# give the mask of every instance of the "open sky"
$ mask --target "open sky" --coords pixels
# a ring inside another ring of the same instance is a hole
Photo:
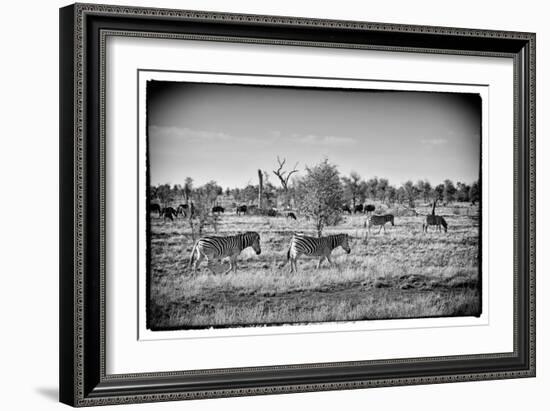
[[[337,166],[343,176],[355,171],[366,179],[376,176],[389,179],[391,184],[399,185],[408,180],[428,179],[434,185],[446,179],[471,183],[479,177],[481,114],[481,98],[476,94],[421,92],[271,87],[152,81],[147,85],[147,117],[151,184],[183,184],[186,177],[193,177],[196,187],[214,179],[223,188],[243,187],[249,183],[256,184],[258,168],[271,173],[270,182],[278,183],[272,172],[277,166],[277,155],[286,159],[290,167],[297,163],[302,175],[305,166],[317,164],[326,157]]]

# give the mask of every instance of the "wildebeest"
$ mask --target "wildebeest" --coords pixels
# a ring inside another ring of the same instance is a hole
[[[359,213],[363,213],[363,205],[361,204],[354,206],[354,214],[358,213],[359,211]]]
[[[245,233],[225,237],[217,236],[211,236],[201,237],[195,244],[191,252],[189,264],[189,269],[193,264],[193,272],[196,272],[197,267],[204,258],[207,261],[209,269],[215,274],[211,264],[216,259],[230,258],[230,268],[223,273],[226,274],[233,269],[235,273],[237,269],[237,258],[242,251],[249,247],[253,248],[257,255],[261,254],[260,239],[260,235],[256,232],[247,232]],[[195,264],[192,263],[196,254]]]
[[[189,210],[189,205],[187,204],[180,204],[177,208],[177,216],[182,215],[185,217],[187,217],[187,213]]]
[[[225,209],[223,207],[219,206],[214,206],[212,209],[212,213],[224,213]]]
[[[245,205],[240,205],[242,206],[238,206],[236,210],[236,214],[239,215],[242,213],[242,214],[246,214],[247,212],[247,206]]]
[[[349,213],[351,216],[352,212],[349,206],[347,205],[343,205],[342,207],[342,211],[345,212]]]
[[[316,256],[320,258],[317,267],[318,269],[325,258],[329,264],[333,264],[330,258],[331,251],[340,246],[349,254],[351,251],[347,234],[341,234],[331,235],[324,237],[310,237],[295,233],[292,238],[287,254],[287,261],[290,261],[290,272],[294,272],[297,271],[297,260],[300,255]]]
[[[167,207],[162,210],[163,219],[165,222],[168,217],[172,222],[174,219],[174,217],[177,217],[177,211],[172,207]]]
[[[371,213],[375,211],[375,206],[370,204],[368,204],[364,206],[364,213]]]
[[[272,217],[276,217],[277,215],[278,214],[276,209],[271,208],[266,211],[267,216]]]
[[[386,231],[385,226],[386,223],[390,222],[393,227],[394,225],[394,215],[390,214],[385,214],[387,215],[370,215],[367,219],[365,223],[365,224],[368,229],[369,234],[370,232],[370,228],[373,226],[381,226],[378,232],[379,234],[383,227],[384,228],[384,232]]]
[[[447,232],[448,226],[443,216],[440,216],[431,214],[426,216],[426,220],[422,227],[423,231],[423,232],[427,232],[428,228],[428,226],[433,225],[437,226],[438,231],[441,231],[441,226],[443,226],[445,232]]]
[[[150,204],[150,214],[154,213],[152,212],[156,212],[158,213],[158,217],[160,218],[162,210],[159,204],[155,203],[151,203],[153,204]]]
[[[195,213],[195,208],[194,203],[189,204],[180,204],[177,208],[177,216],[182,215],[184,216],[182,217],[187,217],[189,214],[192,218],[193,217]]]
[[[288,212],[286,216],[287,218],[291,218],[292,219],[297,220],[297,219],[296,215],[292,212]]]

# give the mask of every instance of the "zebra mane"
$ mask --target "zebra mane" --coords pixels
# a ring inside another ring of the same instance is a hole
[[[346,234],[333,234],[335,235],[330,235],[328,236],[331,244],[332,249],[333,249],[339,246],[343,242],[345,237],[346,237]]]
[[[259,237],[259,233],[252,231],[246,231],[248,232],[238,234],[237,236],[238,236],[241,242],[242,247],[245,248],[252,245],[254,241],[253,238],[255,238]]]

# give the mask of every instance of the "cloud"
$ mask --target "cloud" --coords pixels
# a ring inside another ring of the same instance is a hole
[[[231,141],[237,139],[237,138],[229,134],[223,132],[219,132],[176,127],[172,126],[161,126],[151,125],[149,128],[149,135],[155,138],[160,138],[184,140],[203,140],[218,141]]]
[[[291,141],[295,143],[315,145],[328,146],[350,145],[357,143],[356,139],[350,137],[330,136],[321,136],[313,134],[302,135],[296,134],[291,135]]]
[[[439,138],[436,138],[432,139],[422,139],[421,142],[422,144],[434,146],[443,145],[448,143],[448,141],[447,139]]]

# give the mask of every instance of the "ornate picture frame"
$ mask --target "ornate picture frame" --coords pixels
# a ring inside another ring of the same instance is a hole
[[[529,377],[535,377],[535,33],[530,33],[327,20],[84,4],[76,4],[60,9],[60,214],[60,401],[69,405],[84,406],[346,389]],[[167,371],[112,374],[106,370],[107,345],[106,270],[106,232],[110,223],[106,210],[106,137],[106,94],[109,82],[106,66],[106,41],[113,37],[207,41],[237,44],[253,44],[347,50],[366,50],[383,52],[454,56],[475,56],[491,59],[509,59],[513,65],[513,177],[513,218],[503,224],[513,224],[513,348],[510,352],[497,352],[389,359],[385,358],[369,359],[359,358],[349,361],[283,364],[226,368],[178,369]]]

